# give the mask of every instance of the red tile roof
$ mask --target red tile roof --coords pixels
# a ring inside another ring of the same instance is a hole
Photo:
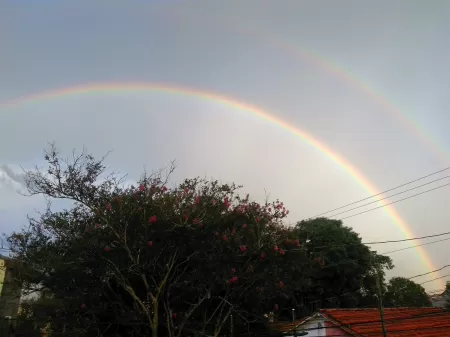
[[[439,308],[384,308],[384,319],[388,337],[450,337],[450,312],[446,312]],[[380,319],[380,315],[378,309],[325,309],[320,311],[323,316],[346,328],[357,336],[382,337],[382,333]]]

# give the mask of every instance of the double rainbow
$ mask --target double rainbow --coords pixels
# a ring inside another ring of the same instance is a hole
[[[2,110],[27,103],[37,103],[41,101],[70,96],[134,92],[161,92],[187,96],[191,96],[215,102],[215,103],[245,112],[282,129],[311,146],[344,170],[361,186],[371,195],[380,193],[371,182],[356,168],[349,162],[325,144],[306,132],[282,120],[270,113],[257,106],[248,104],[220,94],[213,92],[159,83],[147,82],[120,82],[118,83],[98,83],[75,86],[48,91],[21,97],[0,103],[0,109]],[[383,209],[387,213],[394,223],[403,233],[407,237],[414,237],[409,225],[403,220],[392,206],[387,205],[381,199],[381,194],[378,198],[380,205],[386,205]],[[426,267],[430,271],[437,269],[426,252],[422,247],[416,247],[415,250]],[[437,282],[440,288],[444,286],[443,280]]]

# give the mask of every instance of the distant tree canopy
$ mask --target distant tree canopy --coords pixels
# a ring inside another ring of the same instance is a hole
[[[29,193],[74,201],[73,207],[60,211],[52,210],[51,206],[37,219],[31,219],[29,227],[9,237],[13,256],[20,263],[22,280],[27,288],[38,288],[49,294],[27,309],[26,318],[49,322],[52,329],[87,336],[190,336],[199,335],[218,336],[233,330],[246,332],[252,327],[265,327],[267,313],[273,311],[278,318],[291,318],[291,307],[298,308],[298,315],[306,315],[321,307],[354,307],[365,301],[369,304],[375,297],[375,277],[385,268],[393,268],[389,257],[379,255],[364,245],[358,235],[339,221],[322,218],[299,222],[294,228],[287,227],[281,222],[289,212],[281,201],[258,203],[237,194],[239,186],[198,179],[187,179],[174,188],[168,188],[167,183],[172,167],[167,174],[144,175],[137,185],[127,188],[121,186],[121,179],[115,175],[106,176],[103,162],[84,152],[70,160],[63,160],[53,145],[44,155],[49,167],[44,171],[31,171],[26,174]],[[233,314],[235,325],[229,323]],[[50,303],[44,311],[44,303]]]
[[[445,296],[447,296],[447,299],[444,305],[444,307],[446,310],[450,310],[450,281],[447,281],[446,283],[446,287],[444,293]]]
[[[342,307],[352,308],[362,305],[376,305],[376,278],[379,277],[382,284],[384,280],[384,269],[393,269],[392,260],[386,256],[380,255],[363,244],[359,235],[350,228],[343,225],[342,221],[323,218],[318,218],[311,220],[298,222],[294,230],[298,239],[304,243],[304,247],[312,257],[324,263],[324,267],[316,274],[311,277],[314,291],[304,295],[321,301],[323,307]]]
[[[384,305],[387,307],[428,307],[432,305],[431,301],[429,297],[424,288],[420,285],[406,278],[400,277],[395,277],[391,279],[387,285],[386,290],[384,297]]]

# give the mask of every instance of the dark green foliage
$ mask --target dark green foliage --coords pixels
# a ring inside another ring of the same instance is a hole
[[[420,285],[411,280],[401,277],[393,277],[387,285],[385,294],[384,295],[384,305],[387,307],[429,307],[432,305],[429,297],[424,288]]]
[[[343,225],[341,221],[323,218],[318,218],[311,220],[298,222],[296,232],[306,251],[310,254],[310,258],[316,262],[316,267],[314,273],[310,275],[311,282],[314,286],[308,293],[298,294],[309,300],[317,301],[323,307],[335,307],[352,308],[361,306],[376,306],[376,277],[380,277],[382,283],[384,278],[384,270],[393,268],[392,262],[389,257],[380,255],[363,244],[359,235],[350,228]]]
[[[48,322],[54,332],[70,331],[76,336],[166,336],[175,337],[201,335],[217,336],[230,333],[231,328],[238,335],[250,331],[266,331],[266,314],[273,310],[276,319],[291,319],[292,308],[296,309],[297,318],[307,315],[321,307],[350,307],[375,303],[375,280],[378,275],[384,277],[383,268],[393,268],[390,258],[377,254],[362,243],[358,235],[339,221],[322,218],[298,223],[295,228],[284,227],[282,220],[288,212],[279,200],[261,205],[237,194],[238,186],[197,179],[188,179],[173,189],[166,189],[167,179],[160,173],[142,178],[137,187],[122,188],[120,179],[113,175],[104,176],[105,165],[84,153],[70,161],[62,161],[53,146],[45,155],[50,168],[45,172],[28,172],[27,181],[30,194],[41,194],[51,198],[68,199],[74,203],[71,208],[61,211],[48,210],[37,219],[31,219],[29,228],[11,236],[10,242],[26,288],[38,288],[50,295],[27,307],[22,316],[24,327],[29,320]],[[231,327],[231,314],[236,323]],[[48,301],[45,309],[42,301]]]

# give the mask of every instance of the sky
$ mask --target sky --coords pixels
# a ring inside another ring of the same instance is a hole
[[[17,191],[23,191],[22,171],[43,164],[43,149],[53,140],[65,155],[84,146],[97,157],[111,150],[106,163],[127,176],[130,181],[137,180],[142,172],[159,169],[176,159],[177,165],[172,184],[186,177],[200,176],[243,185],[242,193],[250,193],[256,201],[280,198],[290,208],[289,224],[342,206],[450,166],[450,99],[447,93],[450,82],[450,42],[450,3],[446,1],[421,1],[407,0],[366,2],[354,1],[268,1],[264,0],[190,1],[51,1],[2,1],[0,8],[0,231],[7,234],[27,225],[27,215],[35,215],[46,206],[42,197],[24,197]],[[402,231],[384,207],[342,220],[362,236],[364,242],[394,240],[431,235],[448,231],[450,216],[448,186],[393,204],[393,209],[407,226],[408,231]],[[449,263],[450,244],[443,242],[423,246],[423,252],[411,249],[390,254],[396,267],[388,275],[408,277],[440,268]],[[450,182],[448,170],[402,189],[410,188],[438,178],[445,179],[386,200],[392,202]],[[316,145],[320,143],[359,172],[373,188],[368,190],[352,173]],[[43,92],[68,92],[74,87],[107,88],[113,82],[117,90],[91,90],[84,93],[41,96]],[[380,253],[410,247],[413,241],[372,246]],[[422,284],[428,291],[443,289],[447,277]],[[419,283],[446,275],[449,269],[415,279]],[[379,206],[372,204],[336,217],[345,217]],[[265,112],[271,121],[253,113],[251,106]],[[307,138],[294,135],[292,129],[301,130]],[[226,97],[231,104],[221,103],[217,96]],[[424,251],[431,264],[423,262]],[[185,94],[190,91],[210,94]],[[318,143],[307,142],[312,136]]]

